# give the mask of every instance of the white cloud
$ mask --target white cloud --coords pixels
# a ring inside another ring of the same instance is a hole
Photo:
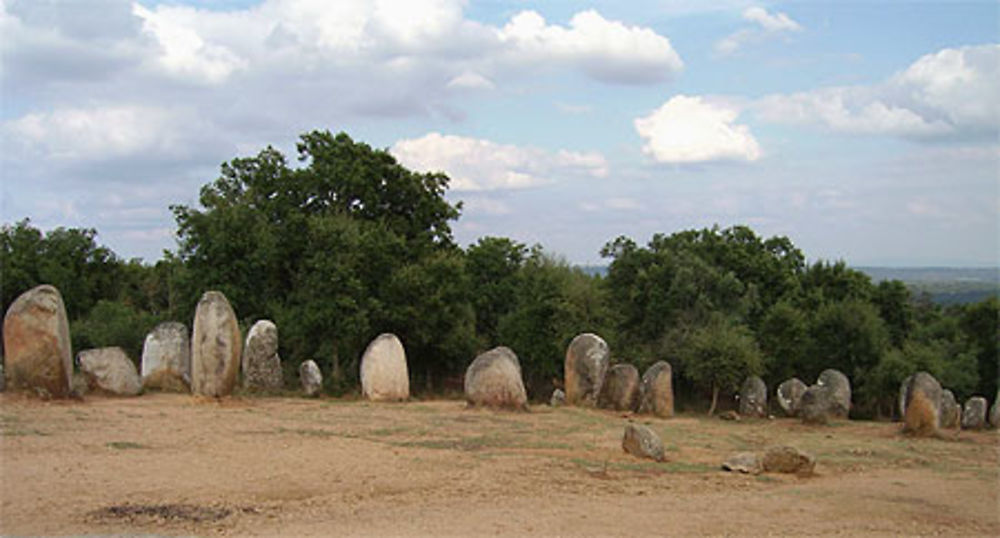
[[[495,84],[488,78],[480,74],[473,71],[466,71],[451,79],[447,84],[447,88],[460,89],[490,90],[495,88]]]
[[[524,11],[517,14],[498,32],[501,42],[513,48],[513,59],[517,62],[559,63],[566,62],[577,65],[594,78],[608,82],[633,83],[645,83],[665,80],[681,70],[684,64],[668,39],[647,28],[627,26],[620,22],[607,20],[596,11],[588,10],[574,15],[568,28],[556,25],[549,25],[541,15],[533,11]]]
[[[946,49],[922,57],[902,71],[877,85],[824,88],[808,92],[772,95],[761,99],[754,107],[760,117],[771,122],[819,125],[838,132],[887,135],[918,138],[937,137],[996,137],[1000,117],[1000,45],[984,45],[954,49]]]
[[[748,44],[768,39],[776,35],[789,32],[799,32],[804,29],[802,25],[792,19],[786,13],[778,12],[773,14],[759,6],[753,6],[745,9],[742,14],[744,20],[753,23],[753,27],[743,28],[717,42],[715,48],[717,53],[725,55],[732,54]]]
[[[605,177],[608,172],[607,162],[602,155],[595,153],[582,153],[563,150],[554,153],[539,149],[496,143],[488,140],[449,135],[433,132],[419,138],[399,140],[389,151],[406,167],[420,172],[444,172],[452,179],[450,186],[455,191],[476,191],[526,188],[551,182],[561,178],[578,176]]]
[[[725,160],[756,161],[761,155],[760,147],[747,126],[735,123],[740,111],[726,104],[708,102],[703,97],[678,95],[672,98],[649,115],[635,120],[634,124],[637,132],[645,141],[643,151],[657,161],[667,163],[692,163]]]

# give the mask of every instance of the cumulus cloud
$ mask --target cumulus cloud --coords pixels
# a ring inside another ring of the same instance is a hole
[[[743,19],[753,24],[753,26],[740,29],[716,43],[715,49],[717,53],[725,55],[732,54],[736,52],[747,44],[764,40],[780,34],[791,32],[799,32],[803,30],[802,25],[792,19],[784,12],[770,13],[764,8],[757,6],[753,6],[745,9],[742,14]]]
[[[604,157],[598,153],[582,153],[563,150],[551,152],[542,149],[495,143],[488,140],[450,135],[433,132],[418,138],[400,140],[390,148],[390,152],[406,167],[423,172],[445,172],[451,179],[451,189],[458,191],[478,191],[526,188],[548,183],[561,178],[580,176],[603,177],[608,174],[608,165]]]
[[[739,115],[739,110],[727,104],[710,102],[702,97],[679,95],[672,98],[647,116],[634,120],[635,129],[644,141],[643,151],[657,161],[665,163],[694,163],[725,160],[756,161],[761,155],[761,150],[758,143],[751,133],[748,126],[735,123]]]
[[[1000,45],[983,45],[944,50],[923,56],[905,69],[876,85],[823,88],[808,92],[772,95],[761,99],[754,107],[760,117],[771,122],[816,125],[838,132],[887,135],[912,138],[941,138],[996,137],[1000,118]]]

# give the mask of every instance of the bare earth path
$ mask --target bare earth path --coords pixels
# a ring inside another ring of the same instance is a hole
[[[181,395],[151,394],[133,399],[88,398],[84,401],[45,402],[0,393],[0,533],[7,535],[234,535],[499,536],[826,535],[1000,535],[997,432],[965,432],[942,439],[912,439],[898,434],[898,424],[856,422],[809,428],[791,420],[728,422],[690,415],[667,420],[633,417],[652,426],[664,439],[670,461],[661,464],[633,459],[619,449],[624,416],[606,411],[537,407],[524,414],[465,409],[463,402],[443,401],[392,404],[288,398],[235,398],[218,402]],[[817,477],[735,475],[719,471],[719,465],[732,451],[761,449],[772,444],[791,444],[818,456]]]

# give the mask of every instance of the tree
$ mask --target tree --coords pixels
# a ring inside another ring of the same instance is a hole
[[[756,335],[764,357],[769,385],[774,385],[797,375],[802,375],[801,371],[806,362],[808,352],[812,347],[812,338],[810,334],[809,318],[804,312],[789,301],[782,301],[773,305],[763,317]]]
[[[708,414],[712,416],[717,406],[720,391],[735,392],[744,378],[750,375],[759,375],[763,368],[761,354],[749,329],[745,326],[735,324],[721,317],[715,317],[707,324],[692,331],[680,351],[680,355],[684,376],[697,387],[712,391],[711,403]]]
[[[889,347],[889,336],[884,322],[879,316],[876,307],[868,302],[856,299],[825,303],[816,313],[811,329],[813,346],[810,352],[807,376],[812,379],[825,369],[832,368],[840,370],[856,382],[864,377],[868,370],[875,366]]]
[[[519,284],[518,277],[524,263],[528,250],[526,246],[506,238],[484,237],[466,249],[466,270],[472,292],[470,299],[476,315],[476,332],[480,339],[484,341],[487,347],[492,347],[501,343],[498,336],[499,320],[514,309]]]
[[[979,377],[978,394],[983,395],[988,398],[993,397],[997,394],[998,382],[1000,375],[1000,365],[998,365],[998,356],[1000,356],[1000,301],[995,296],[985,300],[966,307],[961,315],[959,325],[969,342],[976,357]]]

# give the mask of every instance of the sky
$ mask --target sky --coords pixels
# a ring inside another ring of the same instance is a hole
[[[448,200],[463,203],[462,216],[452,227],[463,247],[484,236],[505,236],[530,245],[536,243],[576,264],[601,264],[600,247],[623,234],[644,245],[653,235],[706,227],[748,225],[763,237],[787,236],[812,260],[843,260],[854,266],[994,266],[1000,263],[1000,4],[992,0],[974,2],[665,0],[632,1],[290,0],[121,1],[115,0],[0,0],[0,219],[6,225],[28,218],[38,228],[96,228],[99,241],[122,257],[154,261],[177,246],[171,204],[197,205],[199,187],[218,178],[221,163],[274,146],[295,163],[295,142],[301,134],[322,128],[389,151],[405,166],[416,171],[444,171],[451,179]]]

